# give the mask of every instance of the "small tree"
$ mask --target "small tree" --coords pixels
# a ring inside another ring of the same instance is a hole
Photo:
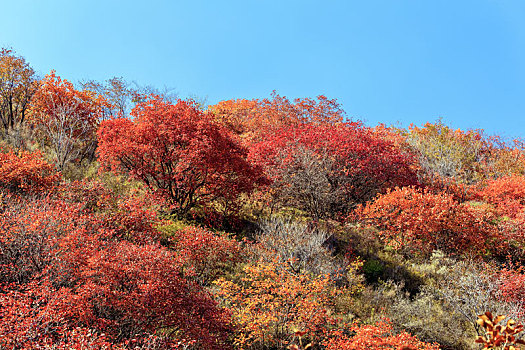
[[[56,165],[59,170],[63,170],[66,165],[74,159],[80,158],[94,152],[96,131],[98,123],[98,118],[102,101],[93,92],[76,90],[71,82],[62,79],[52,72],[43,79],[40,89],[35,94],[31,110],[31,122],[41,137],[43,142],[49,146],[53,151]]]
[[[494,252],[500,251],[505,245],[504,240],[499,237],[496,228],[492,223],[493,216],[466,203],[458,203],[453,196],[445,193],[434,193],[412,187],[397,188],[377,197],[373,202],[369,202],[364,209],[358,211],[361,221],[373,225],[379,229],[378,236],[394,248],[410,252],[429,255],[433,250],[442,250],[450,253],[463,254],[469,252],[482,255],[489,248]]]
[[[6,49],[0,49],[0,127],[7,132],[19,126],[24,122],[31,98],[38,86],[36,76],[34,71],[22,57],[16,56],[12,50]]]
[[[245,160],[246,150],[233,141],[226,130],[215,123],[212,116],[197,109],[192,102],[180,100],[174,105],[159,98],[152,99],[135,107],[132,112],[133,120],[123,118],[105,121],[101,125],[99,132],[99,159],[103,166],[114,171],[125,171],[132,177],[141,181],[156,194],[170,203],[172,212],[181,215],[187,214],[189,210],[199,204],[208,204],[212,201],[220,199],[227,203],[233,202],[241,192],[250,192],[260,177],[259,172]]]
[[[287,262],[259,262],[245,266],[238,282],[228,281],[221,277],[216,283],[220,288],[218,295],[230,309],[239,329],[234,340],[235,347],[241,349],[276,348],[282,349],[294,339],[297,329],[307,333],[310,340],[319,341],[330,325],[336,323],[336,319],[329,315],[336,292],[331,283],[327,275],[313,276],[306,272],[294,273]]]

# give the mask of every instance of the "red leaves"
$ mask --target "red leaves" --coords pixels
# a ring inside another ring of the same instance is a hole
[[[145,332],[153,333],[158,329],[165,329],[170,332],[177,331],[199,342],[206,349],[221,349],[221,339],[228,326],[228,315],[217,307],[215,302],[201,287],[186,280],[181,274],[181,259],[177,254],[157,245],[147,245],[139,246],[123,241],[79,255],[84,250],[76,244],[68,245],[68,252],[63,254],[65,273],[70,274],[70,285],[60,290],[64,297],[54,299],[48,306],[49,312],[65,320],[66,324],[71,326],[80,323],[90,328],[100,329],[110,335],[112,339],[119,340]]]
[[[170,239],[171,247],[180,254],[183,260],[186,275],[204,285],[208,284],[217,278],[222,268],[229,264],[233,264],[241,260],[242,254],[240,244],[236,241],[204,229],[197,227],[189,226],[176,232]]]
[[[16,193],[41,193],[49,189],[59,182],[60,176],[55,170],[53,166],[46,162],[40,152],[29,152],[21,151],[18,155],[11,151],[6,153],[0,153],[0,187]]]
[[[327,341],[325,345],[327,350],[357,350],[380,349],[403,350],[439,350],[438,344],[431,344],[423,342],[406,332],[402,332],[398,334],[393,333],[392,325],[388,322],[382,321],[372,325],[353,325],[350,330],[355,333],[353,336],[346,335],[341,332],[334,332],[333,338]]]
[[[497,250],[498,246],[491,246],[487,244],[495,241],[496,229],[490,225],[489,217],[484,217],[482,211],[478,211],[467,203],[460,204],[454,200],[452,196],[444,193],[434,194],[430,192],[410,187],[396,189],[378,197],[375,201],[370,203],[358,213],[362,220],[372,224],[378,228],[380,237],[396,248],[428,254],[437,249],[460,254],[470,251],[480,254],[487,248]]]
[[[160,236],[155,227],[157,220],[153,212],[147,210],[139,198],[112,198],[111,192],[93,184],[76,183],[70,188],[64,186],[60,188],[59,199],[50,198],[9,204],[0,217],[0,288],[4,288],[0,294],[1,321],[0,326],[0,347],[4,345],[8,348],[35,348],[48,342],[66,347],[76,344],[103,344],[108,347],[135,339],[133,346],[156,344],[162,348],[176,348],[179,340],[185,344],[196,343],[203,349],[226,349],[225,339],[230,325],[228,312],[219,308],[207,290],[184,275],[184,269],[193,270],[202,261],[197,249],[193,249],[194,260],[182,251],[174,251],[159,245]],[[208,237],[208,233],[202,233],[203,243],[222,242],[219,237]],[[217,257],[217,265],[223,261],[222,255],[230,254],[225,250],[208,254]],[[164,337],[151,337],[160,330]],[[223,259],[235,259],[229,255]]]
[[[99,131],[99,157],[102,164],[107,168],[117,171],[125,170],[133,177],[145,183],[155,194],[164,199],[171,205],[174,212],[183,215],[196,205],[206,203],[219,198],[230,202],[235,200],[238,194],[251,191],[259,176],[256,170],[246,162],[244,149],[231,140],[227,132],[216,124],[209,115],[202,112],[189,102],[179,101],[175,106],[159,99],[153,99],[145,103],[139,104],[132,112],[135,120],[117,119],[103,122]]]
[[[250,149],[250,157],[256,164],[261,164],[279,191],[283,191],[301,206],[306,208],[316,216],[328,215],[334,217],[347,214],[357,203],[363,203],[371,199],[379,192],[384,192],[388,187],[416,184],[417,180],[413,165],[414,159],[404,153],[392,142],[382,138],[358,123],[322,124],[312,123],[278,129]],[[307,202],[310,198],[315,198],[322,210],[328,210],[328,214],[320,213]]]
[[[478,193],[478,197],[483,200],[496,206],[498,212],[502,215],[506,215],[512,218],[517,218],[522,213],[525,208],[525,176],[511,175],[492,180],[487,181],[487,183]]]

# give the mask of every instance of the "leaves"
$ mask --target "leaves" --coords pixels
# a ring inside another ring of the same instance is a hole
[[[245,159],[246,153],[245,149],[234,142],[229,136],[227,131],[214,123],[211,116],[200,111],[192,103],[179,100],[176,105],[154,98],[149,101],[138,105],[132,112],[134,119],[115,119],[102,122],[99,132],[99,159],[106,168],[116,171],[127,171],[132,177],[141,181],[159,197],[167,201],[171,207],[171,211],[180,215],[185,215],[198,204],[208,204],[214,200],[221,200],[225,209],[242,193],[250,192],[260,178],[257,168],[252,167]]]

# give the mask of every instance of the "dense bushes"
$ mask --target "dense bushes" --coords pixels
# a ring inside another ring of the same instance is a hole
[[[251,159],[262,166],[273,183],[272,187],[278,199],[285,205],[291,205],[302,209],[315,218],[334,218],[339,219],[360,203],[364,203],[390,187],[418,184],[413,159],[409,154],[403,152],[392,142],[377,136],[367,128],[356,122],[333,124],[303,124],[293,127],[285,127],[275,130],[273,134],[266,136],[264,140],[253,145],[250,150]]]
[[[429,254],[434,250],[441,250],[454,254],[476,253],[483,254],[489,249],[496,253],[505,243],[498,239],[497,231],[490,221],[492,217],[487,213],[477,210],[468,203],[458,203],[453,196],[445,193],[435,193],[412,187],[405,187],[391,190],[370,202],[356,214],[359,219],[378,228],[378,236],[395,249],[400,249],[410,253]]]
[[[0,153],[0,188],[4,189],[16,194],[42,193],[50,189],[59,182],[60,176],[55,170],[53,166],[46,162],[40,152],[30,152],[22,151],[16,154],[12,151],[4,152]]]
[[[491,337],[478,338],[478,344],[489,344],[502,329],[487,323],[496,321],[486,310],[516,318],[523,317],[525,237],[525,159],[523,143],[487,136],[481,131],[452,130],[441,122],[405,130],[346,121],[338,102],[323,97],[292,100],[274,93],[270,99],[223,101],[205,111],[196,102],[140,94],[121,79],[110,80],[111,87],[91,82],[81,89],[52,73],[37,84],[26,62],[4,49],[0,55],[0,85],[6,82],[5,74],[18,66],[23,74],[15,78],[23,109],[9,115],[5,102],[14,97],[0,94],[1,144],[23,149],[0,152],[0,349],[300,349],[474,349],[476,335],[492,327]],[[99,164],[93,159],[97,143]],[[130,105],[135,105],[130,115],[125,115]]]

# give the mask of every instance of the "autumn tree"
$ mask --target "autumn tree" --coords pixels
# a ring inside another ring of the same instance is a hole
[[[337,322],[330,316],[330,312],[336,291],[331,285],[330,280],[327,275],[313,276],[306,272],[294,273],[289,267],[288,262],[266,262],[250,263],[243,268],[243,272],[235,281],[229,281],[223,278],[219,279],[216,283],[219,288],[218,295],[231,311],[238,328],[233,344],[240,349],[269,348],[283,348],[292,341],[296,330],[306,332],[311,340],[319,341],[329,325]]]
[[[222,201],[223,207],[234,201],[240,193],[250,192],[260,176],[257,170],[246,161],[246,150],[231,139],[228,132],[214,121],[212,116],[199,110],[190,102],[180,100],[174,105],[157,98],[153,98],[147,102],[137,105],[132,112],[133,120],[122,118],[102,122],[99,132],[99,158],[103,166],[114,171],[125,171],[132,177],[141,181],[158,196],[168,202],[173,212],[182,215],[187,214],[189,210],[199,204],[209,203],[214,200]]]
[[[317,99],[305,98],[298,98],[291,101],[284,96],[280,96],[274,91],[270,98],[249,100],[245,99],[222,101],[215,105],[209,107],[209,111],[213,113],[218,121],[247,142],[260,141],[277,129],[287,126],[295,126],[304,123],[338,123],[343,121],[345,114],[341,107],[335,99],[329,99],[321,94]]]
[[[5,48],[0,50],[0,125],[5,133],[19,126],[25,121],[32,96],[38,87],[37,79],[34,71],[25,60],[23,57],[18,56],[11,50]]]
[[[306,211],[315,218],[338,218],[345,215],[359,203],[364,203],[390,187],[417,184],[417,177],[414,168],[414,160],[411,155],[403,152],[392,142],[376,135],[368,128],[357,122],[333,124],[316,124],[310,123],[278,129],[250,148],[250,156],[256,164],[260,164],[273,182],[272,187],[283,204],[295,206]]]
[[[68,81],[61,78],[52,72],[43,79],[40,87],[34,96],[31,110],[30,121],[40,135],[44,143],[50,147],[53,153],[55,164],[59,170],[63,170],[67,164],[74,160],[84,157],[94,152],[96,132],[101,106],[104,102],[100,97],[89,91],[79,91]]]
[[[490,154],[491,144],[484,135],[482,130],[469,130],[453,129],[444,124],[441,119],[434,123],[426,123],[423,127],[411,126],[406,141],[417,155],[422,169],[424,180],[431,184],[441,185],[444,180],[453,180],[460,183],[471,184],[484,178],[486,174],[483,166]]]
[[[363,324],[353,324],[346,332],[342,331],[337,331],[333,332],[332,337],[324,344],[327,350],[357,350],[380,349],[403,350],[440,350],[438,344],[433,344],[422,342],[414,336],[405,331],[397,333],[394,330],[391,323],[387,321],[381,321],[371,325]]]
[[[443,193],[433,193],[429,191],[412,187],[405,187],[391,190],[384,194],[380,195],[373,201],[369,203],[357,214],[362,222],[373,225],[379,230],[377,235],[389,245],[402,251],[428,255],[434,250],[441,250],[451,253],[462,254],[468,252],[480,254],[489,249],[493,252],[503,249],[505,243],[498,234],[496,228],[492,223],[493,217],[490,213],[468,203],[458,203],[451,194]]]
[[[52,188],[59,181],[60,177],[53,166],[45,161],[40,152],[32,152],[20,151],[17,155],[13,151],[0,153],[0,188],[16,194],[31,194],[42,193]]]

